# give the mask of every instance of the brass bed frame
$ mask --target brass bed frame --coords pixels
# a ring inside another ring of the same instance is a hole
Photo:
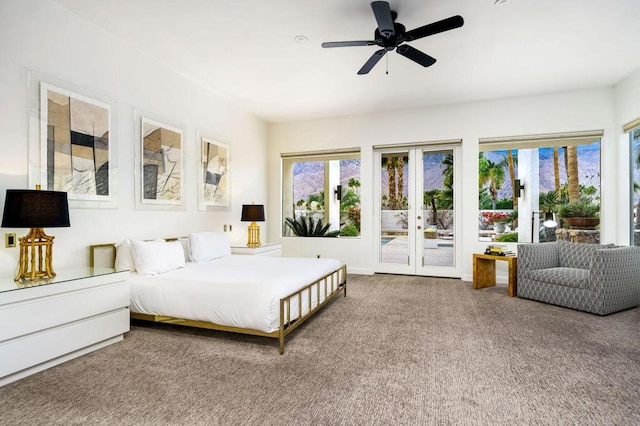
[[[279,354],[284,355],[285,337],[342,292],[346,298],[347,294],[347,270],[345,264],[336,269],[280,299],[279,307],[280,315],[279,329],[272,332],[265,332],[259,330],[222,325],[208,322],[157,315],[142,314],[134,312],[129,313],[132,319],[171,324],[229,332],[275,338],[279,340]],[[116,246],[113,242],[106,244],[90,245],[90,267],[95,266],[95,254],[97,250],[112,248],[112,265],[115,265]],[[297,304],[298,318],[291,318],[291,303]],[[308,308],[306,313],[302,313],[302,303],[303,297],[308,298]],[[316,302],[312,303],[312,292],[316,292]],[[174,241],[178,238],[167,238],[166,241]]]

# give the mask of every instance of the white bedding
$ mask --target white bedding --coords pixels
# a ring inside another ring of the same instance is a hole
[[[341,263],[335,259],[317,258],[286,258],[232,255],[201,263],[187,263],[184,268],[153,276],[145,276],[134,273],[130,274],[131,292],[131,311],[139,313],[210,322],[221,325],[253,329],[269,333],[279,329],[279,304],[280,298],[289,294],[340,267]],[[291,315],[293,319],[297,318],[298,303],[294,300],[291,304]],[[303,313],[308,309],[308,297],[305,293],[303,297]],[[312,293],[313,306],[317,297],[315,287]],[[322,290],[320,300],[325,299]]]

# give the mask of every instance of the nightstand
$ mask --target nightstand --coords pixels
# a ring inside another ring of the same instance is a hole
[[[77,268],[58,271],[54,278],[31,281],[16,282],[10,277],[0,277],[0,342],[0,360],[0,386],[122,340],[124,333],[129,331],[130,322],[129,318],[130,290],[128,281],[129,271],[118,272],[109,268]]]
[[[279,243],[271,243],[269,244],[265,244],[259,247],[233,246],[231,248],[231,253],[234,255],[246,255],[257,256],[278,257],[282,257],[282,245]]]

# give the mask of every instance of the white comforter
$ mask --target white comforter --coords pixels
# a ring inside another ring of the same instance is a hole
[[[178,318],[210,322],[222,325],[272,332],[279,328],[279,299],[290,294],[301,287],[340,267],[341,263],[335,259],[297,258],[286,258],[233,255],[201,263],[187,263],[185,268],[153,276],[130,275],[131,291],[131,311],[146,314],[168,316]],[[291,318],[297,318],[297,301],[291,303]],[[307,304],[308,297],[305,293],[303,297],[303,313],[308,309]],[[317,294],[314,287],[312,294],[314,305]],[[322,292],[320,298],[324,299]]]

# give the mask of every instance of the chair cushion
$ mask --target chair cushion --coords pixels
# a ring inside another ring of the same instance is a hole
[[[589,270],[585,269],[561,267],[553,268],[534,270],[529,271],[526,275],[526,277],[532,280],[558,285],[579,288],[587,288],[589,281]]]
[[[605,248],[612,248],[613,244],[602,245],[598,244],[578,243],[563,241],[558,241],[559,249],[559,266],[569,268],[586,269],[590,269],[594,251]]]

